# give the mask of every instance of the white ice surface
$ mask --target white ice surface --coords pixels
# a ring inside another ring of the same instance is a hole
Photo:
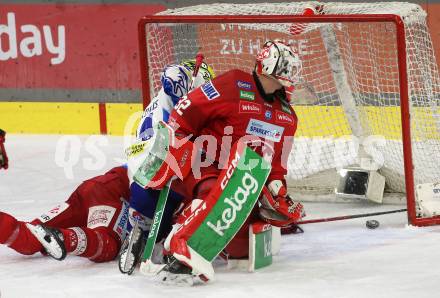
[[[0,290],[2,298],[71,297],[104,297],[108,298],[133,297],[277,297],[430,297],[440,297],[440,227],[416,228],[406,226],[406,212],[376,217],[382,223],[377,230],[365,229],[365,218],[328,223],[304,225],[305,234],[283,236],[280,256],[275,257],[273,266],[254,273],[227,270],[223,264],[218,264],[215,283],[188,288],[157,285],[140,275],[124,276],[119,273],[116,262],[96,264],[79,257],[69,257],[62,263],[40,255],[22,256],[6,247],[0,247]],[[8,135],[6,144],[10,157],[10,170],[0,172],[0,210],[11,213],[21,220],[30,220],[59,202],[64,201],[81,181],[105,171],[118,163],[117,158],[121,156],[122,142],[120,138],[109,137],[107,146],[97,146],[106,156],[104,167],[86,171],[82,161],[89,158],[92,164],[98,160],[85,149],[86,137],[82,137],[79,163],[73,167],[73,179],[67,179],[64,170],[55,163],[56,145],[61,136],[22,136]],[[306,203],[307,219],[402,208],[394,205],[381,206],[361,204],[338,204]]]

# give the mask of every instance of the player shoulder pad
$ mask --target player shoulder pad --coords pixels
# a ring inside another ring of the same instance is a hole
[[[186,68],[180,65],[169,65],[163,70],[161,77],[161,82],[163,89],[166,94],[172,98],[175,105],[180,98],[186,95],[189,91],[191,84],[192,79],[190,71]]]

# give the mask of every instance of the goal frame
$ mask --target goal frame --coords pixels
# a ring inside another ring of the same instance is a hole
[[[142,17],[138,23],[139,56],[140,61],[142,88],[142,96],[144,109],[151,101],[150,88],[149,65],[146,32],[146,25],[153,23],[221,23],[225,24],[232,23],[249,23],[257,21],[261,23],[338,23],[361,22],[385,22],[394,23],[396,30],[396,38],[399,78],[400,102],[400,108],[402,131],[403,159],[404,163],[405,183],[407,202],[407,212],[409,224],[416,226],[427,226],[440,224],[440,217],[422,218],[417,218],[416,214],[415,187],[414,180],[410,122],[411,118],[409,106],[409,96],[407,66],[406,39],[405,38],[405,25],[400,15],[392,14],[349,14],[345,15],[314,15],[310,16],[294,15],[181,15],[154,15]]]

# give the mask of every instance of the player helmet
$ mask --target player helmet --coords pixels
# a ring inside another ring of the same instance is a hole
[[[215,78],[215,74],[211,66],[204,62],[203,61],[199,68],[199,71],[197,75],[194,79],[193,88],[196,88],[209,81]],[[192,59],[188,60],[183,60],[182,65],[188,69],[191,73],[193,72],[196,64],[196,60],[195,59]]]
[[[300,73],[302,68],[302,64],[298,54],[293,48],[280,41],[267,41],[264,45],[262,49],[258,54],[256,58],[256,70],[257,74],[262,74],[270,76],[274,78],[282,85],[287,88],[291,88],[295,84],[299,82]]]

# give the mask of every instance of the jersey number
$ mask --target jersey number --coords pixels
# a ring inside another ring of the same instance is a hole
[[[189,107],[191,103],[191,101],[186,97],[188,96],[183,96],[178,103],[175,108],[177,113],[181,116],[183,115],[183,111]]]

